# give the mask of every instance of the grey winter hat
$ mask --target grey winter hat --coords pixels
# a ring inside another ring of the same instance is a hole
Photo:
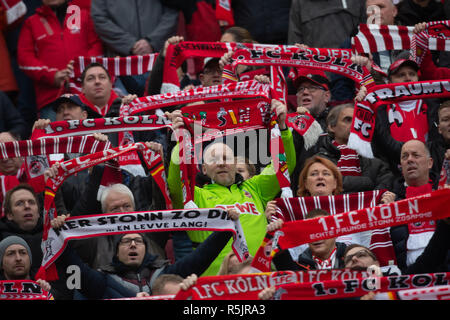
[[[32,261],[32,256],[30,248],[25,240],[17,236],[8,236],[0,242],[0,268],[2,268],[3,257],[7,248],[12,245],[17,244],[21,245],[26,248],[27,251],[30,259],[30,265]]]

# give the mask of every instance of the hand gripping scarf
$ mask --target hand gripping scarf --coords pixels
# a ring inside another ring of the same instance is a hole
[[[213,102],[201,105],[186,106],[181,108],[184,118],[185,125],[178,130],[177,137],[180,144],[180,170],[184,201],[184,206],[194,208],[193,195],[196,170],[194,160],[198,161],[195,155],[194,144],[201,142],[194,138],[199,136],[190,125],[194,123],[211,130],[203,141],[209,141],[212,137],[211,131],[220,132],[220,135],[236,133],[243,129],[260,129],[274,126],[274,122],[269,120],[270,111],[269,107],[272,90],[269,85],[253,81],[235,82],[222,85],[198,88],[139,98],[135,99],[130,103],[126,112],[131,115],[146,112],[164,107],[201,101],[220,100],[222,102]],[[276,130],[270,130],[274,135],[271,144],[273,162],[283,196],[291,196],[289,179],[283,145],[280,136],[275,135]],[[230,99],[239,99],[234,102]]]
[[[388,292],[392,293],[402,291],[408,288],[422,288],[419,290],[426,290],[430,287],[438,288],[441,286],[448,287],[450,277],[450,273],[441,273],[420,274],[406,275],[399,275],[380,277],[357,278],[342,280],[332,280],[317,282],[284,284],[277,287],[273,300],[316,300],[335,299],[355,297],[361,297],[370,292]]]
[[[76,120],[58,121],[50,123],[46,128],[42,130],[46,137],[74,137],[80,135],[92,134],[96,132],[105,133],[111,133],[115,132],[122,133],[126,130],[133,131],[140,131],[157,130],[165,128],[171,128],[171,124],[165,116],[149,115],[143,115],[141,116],[130,116]],[[170,195],[166,191],[165,173],[162,159],[152,166],[149,171],[163,193],[167,208],[171,207]],[[135,151],[119,156],[119,163],[121,168],[127,165],[141,165],[139,158]],[[120,170],[115,161],[109,163],[113,167],[107,166],[105,169],[107,174]]]
[[[44,210],[43,212],[44,220],[42,248],[44,254],[42,266],[38,272],[40,279],[57,279],[57,274],[53,264],[52,265],[50,260],[54,254],[52,247],[52,239],[48,237],[51,230],[50,221],[57,216],[54,204],[54,198],[57,191],[66,178],[80,171],[96,165],[100,163],[108,161],[128,152],[136,150],[140,152],[148,169],[152,168],[156,162],[161,162],[160,154],[156,154],[142,143],[136,143],[125,146],[121,146],[92,154],[87,155],[67,161],[61,163],[58,169],[58,176],[47,180],[45,189],[44,204]],[[166,184],[165,186],[166,194],[168,194],[168,189]]]
[[[25,170],[29,179],[32,179],[42,177],[45,170],[50,167],[49,161],[46,157],[52,154],[67,153],[93,153],[109,149],[111,146],[110,142],[101,142],[90,136],[84,136],[80,137],[48,137],[39,139],[15,141],[12,142],[0,143],[0,159],[5,159],[9,158],[22,157],[26,157],[25,166]]]
[[[243,49],[249,49],[259,50],[264,48],[268,48],[275,50],[291,51],[295,52],[299,50],[299,48],[294,46],[274,45],[263,44],[241,43],[202,42],[196,42],[184,41],[176,45],[169,45],[167,49],[164,68],[163,83],[161,89],[161,93],[179,91],[179,80],[177,74],[177,68],[179,68],[186,59],[193,57],[207,57],[220,58],[227,52],[242,48]],[[234,77],[230,73],[229,77]]]
[[[295,221],[289,221],[284,223],[282,228],[273,233],[268,233],[254,259],[255,262],[256,256],[263,258],[261,261],[256,260],[258,264],[254,263],[255,269],[263,271],[265,267],[270,267],[270,263],[274,255],[278,250],[292,248],[307,243],[375,229],[385,228],[410,223],[442,219],[450,216],[450,209],[447,209],[446,203],[446,199],[450,194],[450,189],[442,189],[424,195],[418,196],[384,205],[355,210],[344,213],[340,213],[324,217]]]
[[[351,130],[348,141],[347,146],[355,150],[364,157],[373,158],[373,153],[371,147],[371,142],[375,125],[376,115],[377,109],[380,105],[410,100],[434,98],[446,98],[450,97],[450,82],[447,80],[439,80],[435,81],[424,81],[401,83],[377,85],[369,89],[367,95],[364,100],[360,102],[356,101]]]
[[[321,281],[342,280],[357,278],[366,278],[370,276],[370,273],[365,271],[354,271],[347,269],[330,269],[326,270],[294,271],[283,271],[260,273],[217,276],[209,276],[201,277],[197,280],[196,284],[185,291],[182,290],[176,295],[175,300],[184,300],[188,299],[197,300],[257,300],[259,292],[265,288],[272,286],[278,286],[293,283],[308,283]]]
[[[115,213],[110,213],[68,218],[63,226],[59,230],[51,229],[48,230],[48,236],[44,243],[44,255],[41,270],[45,270],[47,279],[51,278],[50,269],[54,267],[54,262],[64,250],[68,241],[76,239],[83,239],[93,237],[129,233],[158,232],[166,232],[191,230],[214,231],[227,231],[233,233],[233,242],[232,247],[239,261],[244,261],[248,256],[248,250],[243,231],[239,220],[235,221],[229,219],[226,211],[222,209],[206,208],[204,209],[170,210]]]
[[[36,282],[31,280],[2,280],[0,283],[0,300],[54,300],[53,296],[48,292],[42,289],[40,285]]]
[[[209,276],[199,278],[196,284],[185,291],[180,290],[174,300],[258,300],[258,295],[263,289],[273,286],[277,289],[272,300],[315,300],[338,299],[356,297],[360,297],[370,292],[397,294],[409,288],[419,288],[424,291],[430,291],[431,288],[445,290],[448,286],[450,279],[450,273],[440,273],[405,275],[396,275],[379,277],[368,271],[355,271],[348,269],[331,269],[327,270],[295,271],[284,271],[263,273],[220,276]]]
[[[450,21],[435,21],[433,22],[428,22],[425,30],[417,34],[413,34],[414,27],[410,26],[381,25],[371,24],[359,24],[359,31],[356,36],[352,38],[352,50],[356,53],[365,53],[378,52],[386,50],[411,50],[411,57],[420,65],[425,53],[429,50],[446,51],[450,51]]]
[[[331,215],[369,208],[379,205],[383,194],[387,190],[373,190],[375,191],[360,192],[348,194],[328,196],[306,197],[297,197],[285,199],[276,199],[277,210],[275,215],[272,217],[272,221],[279,219],[286,221],[291,221],[304,220],[308,212],[314,209],[321,209],[330,213]],[[368,247],[377,257],[381,266],[388,266],[396,263],[396,258],[389,232],[389,228],[383,228],[366,232],[356,233],[339,237],[337,241],[349,243],[357,243]],[[254,266],[257,270],[259,267]]]
[[[374,81],[370,73],[366,67],[360,66],[354,63],[348,58],[342,58],[342,55],[347,55],[346,51],[339,52],[339,56],[331,56],[323,54],[310,54],[306,51],[299,51],[297,47],[297,52],[290,50],[283,51],[270,49],[258,50],[239,49],[235,51],[232,58],[233,60],[231,64],[224,67],[224,74],[229,73],[234,74],[238,64],[250,65],[256,65],[265,66],[269,65],[276,66],[285,66],[299,68],[303,67],[311,69],[316,69],[336,73],[352,79],[359,86],[364,86],[369,87],[374,85]],[[328,53],[329,49],[319,50],[320,53]]]

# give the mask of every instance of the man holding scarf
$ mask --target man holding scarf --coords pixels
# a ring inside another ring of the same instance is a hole
[[[152,286],[155,280],[162,274],[176,274],[184,278],[193,274],[199,274],[203,273],[231,237],[232,233],[216,231],[209,236],[195,251],[171,265],[166,261],[157,260],[158,257],[147,252],[147,240],[142,233],[131,233],[123,234],[116,238],[114,247],[115,252],[111,263],[100,271],[91,268],[84,264],[69,246],[56,261],[57,267],[64,270],[71,265],[78,265],[81,270],[81,283],[79,291],[87,299],[110,299],[128,297],[134,297],[142,291],[152,295]],[[67,216],[63,215],[51,220],[52,228],[61,228]],[[228,216],[233,220],[237,220],[240,214],[235,210],[228,210]]]
[[[280,187],[272,165],[265,168],[262,173],[244,181],[241,176],[237,174],[234,154],[230,147],[222,143],[214,143],[207,147],[203,154],[202,172],[212,179],[211,183],[201,188],[196,186],[193,197],[195,204],[200,208],[211,208],[215,207],[228,208],[235,208],[241,212],[240,221],[244,232],[250,255],[254,255],[258,249],[266,233],[267,220],[264,212],[267,202],[274,199],[280,191]],[[288,169],[291,174],[295,164],[295,151],[292,139],[292,134],[288,129],[285,122],[287,106],[276,100],[272,100],[271,112],[276,111],[278,123],[287,158]],[[183,207],[182,188],[180,178],[179,154],[178,145],[173,150],[168,175],[168,183],[174,207],[179,208]],[[222,251],[203,275],[217,275],[224,257],[231,251],[231,241]],[[190,231],[188,234],[194,245],[204,242],[210,232],[196,231]],[[180,112],[176,111],[170,115],[175,129],[184,123]]]

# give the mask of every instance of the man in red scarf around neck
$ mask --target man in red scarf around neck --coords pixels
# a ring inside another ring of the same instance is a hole
[[[428,149],[425,144],[421,141],[413,139],[405,142],[401,149],[400,164],[401,165],[402,177],[394,182],[392,191],[396,194],[396,201],[417,196],[431,192],[437,185],[438,178],[433,176],[431,169],[433,165],[433,160]],[[431,221],[420,223],[413,223],[392,227],[390,230],[392,240],[396,254],[398,267],[404,272],[408,266],[412,264],[423,251],[433,234],[435,229],[435,221]]]

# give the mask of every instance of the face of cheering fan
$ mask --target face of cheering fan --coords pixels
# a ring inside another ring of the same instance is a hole
[[[334,175],[332,171],[320,162],[312,163],[307,172],[305,183],[305,187],[309,192],[311,196],[321,196],[332,195],[337,186],[337,180]]]
[[[411,82],[415,82],[419,80],[418,74],[416,70],[409,66],[403,66],[399,68],[397,72],[393,73],[390,77],[390,82],[393,83]]]
[[[132,234],[127,234],[121,238],[118,246],[117,255],[118,260],[124,264],[131,267],[139,267],[142,263],[146,252],[145,243],[143,237],[137,233]]]
[[[56,121],[69,120],[83,120],[87,118],[87,112],[84,110],[79,106],[73,103],[68,102],[64,102],[59,105],[56,110]]]
[[[39,212],[38,203],[36,198],[29,190],[25,189],[17,189],[11,196],[10,200],[10,204],[11,212],[6,213],[6,218],[11,221],[15,222],[21,230],[28,231],[32,230],[36,227],[39,217]]]
[[[424,185],[429,182],[429,172],[433,165],[433,161],[428,152],[423,142],[416,140],[411,140],[403,144],[401,151],[401,155],[400,162],[403,176],[408,186],[414,186],[416,187]]]
[[[350,133],[353,116],[354,109],[353,107],[349,107],[342,110],[339,115],[335,126],[333,127],[329,126],[329,131],[332,132],[337,143],[342,144],[347,144]]]
[[[30,260],[27,249],[23,246],[19,244],[11,244],[5,251],[2,262],[2,267],[4,275],[7,280],[18,280],[29,279],[29,273],[31,265]]]
[[[207,175],[211,179],[216,183],[227,187],[235,183],[236,168],[235,159],[233,152],[230,147],[225,144],[220,143],[216,143],[205,150],[204,157],[203,156],[204,162],[202,168],[203,174]]]

